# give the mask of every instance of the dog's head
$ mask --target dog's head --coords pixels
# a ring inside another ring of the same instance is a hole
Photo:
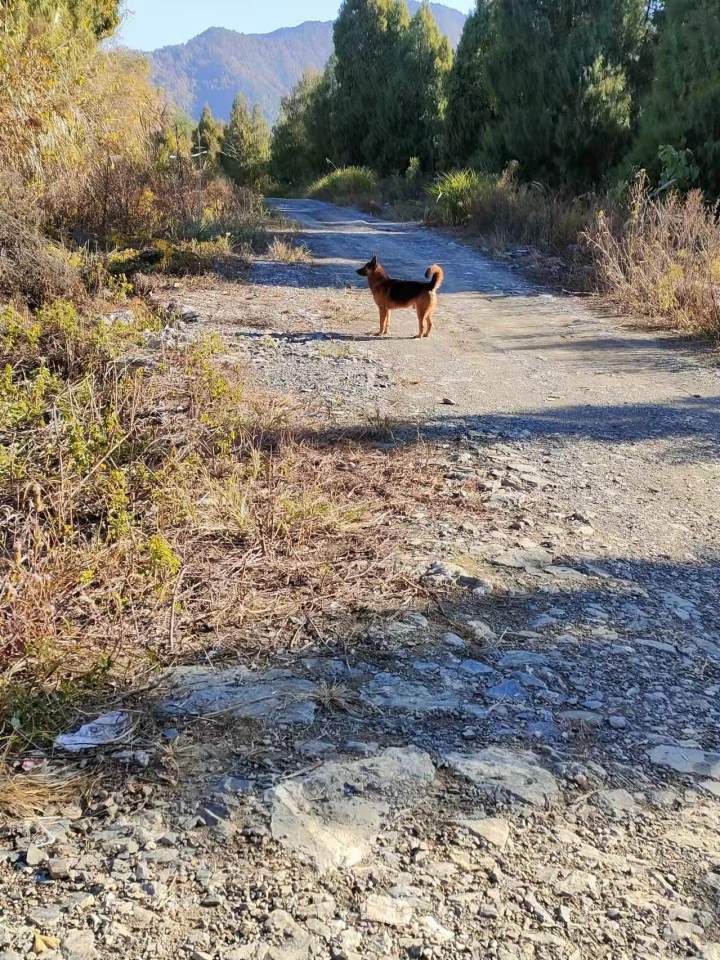
[[[358,275],[366,277],[370,275],[377,270],[379,264],[377,254],[374,254],[371,260],[367,262],[364,266],[357,270]]]

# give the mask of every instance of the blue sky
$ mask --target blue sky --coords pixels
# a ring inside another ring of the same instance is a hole
[[[150,50],[165,45],[184,42],[211,26],[220,26],[248,33],[268,32],[283,26],[292,26],[307,20],[334,20],[340,0],[243,0],[140,0],[126,0],[126,15],[119,39],[133,49]],[[474,6],[474,0],[444,0],[445,5],[467,12]]]

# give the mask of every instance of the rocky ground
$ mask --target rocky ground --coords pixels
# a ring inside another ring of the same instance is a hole
[[[544,295],[507,269],[424,230],[380,223],[325,205],[297,201],[285,210],[303,223],[315,263],[290,265],[260,261],[245,282],[206,280],[157,293],[184,317],[147,350],[214,331],[224,340],[228,362],[242,364],[258,384],[309,404],[308,433],[372,427],[367,454],[422,441],[456,505],[481,502],[480,510],[418,510],[398,561],[429,599],[413,607],[389,610],[361,632],[322,634],[248,658],[215,658],[174,668],[147,698],[156,725],[138,730],[126,714],[114,718],[121,745],[100,751],[118,772],[88,807],[67,806],[44,819],[8,824],[0,836],[0,958],[181,958],[231,960],[446,958],[565,960],[720,956],[720,632],[718,540],[719,464],[718,370],[710,355],[672,338],[627,329],[576,301]],[[449,272],[433,341],[415,344],[412,315],[394,319],[390,341],[370,338],[374,309],[351,270],[375,249],[396,271],[415,276],[436,260]]]

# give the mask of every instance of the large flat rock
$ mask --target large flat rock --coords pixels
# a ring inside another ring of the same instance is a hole
[[[429,755],[413,747],[387,749],[373,758],[347,762],[329,762],[304,777],[288,781],[270,790],[266,796],[271,806],[272,819],[271,824],[273,837],[304,859],[312,861],[320,872],[355,866],[369,855],[386,817],[395,806],[406,806],[416,800],[434,778],[435,770]]]
[[[456,772],[470,780],[477,787],[499,801],[510,797],[533,806],[544,807],[560,798],[560,792],[555,777],[539,764],[537,757],[531,752],[493,747],[470,753],[451,752],[445,756],[445,762]]]
[[[659,745],[651,750],[649,754],[650,759],[653,764],[669,768],[680,773],[695,774],[720,780],[720,753],[705,751],[697,748],[669,745]]]
[[[269,720],[275,723],[311,723],[315,717],[317,684],[282,670],[253,671],[243,667],[215,670],[197,666],[173,668],[168,675],[170,686],[169,695],[160,706],[163,713],[173,716],[208,716],[225,713],[248,719]]]
[[[436,692],[419,682],[406,679],[399,675],[384,672],[376,675],[372,680],[361,692],[362,699],[377,707],[392,710],[396,709],[416,713],[451,712],[459,708],[460,699],[456,692],[444,691]]]

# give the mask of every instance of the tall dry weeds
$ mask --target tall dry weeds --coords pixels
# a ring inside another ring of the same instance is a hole
[[[720,206],[707,204],[698,190],[684,196],[674,193],[663,197],[649,192],[646,180],[640,176],[633,186],[629,200],[627,215],[623,220],[614,222],[601,213],[584,237],[592,254],[601,291],[624,311],[658,325],[716,338],[720,335]]]

